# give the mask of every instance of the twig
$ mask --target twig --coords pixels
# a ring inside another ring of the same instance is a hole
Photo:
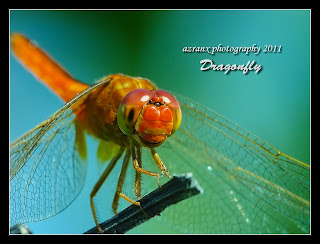
[[[28,227],[23,224],[21,225],[16,225],[10,228],[10,234],[32,234],[32,233],[28,228]]]
[[[100,224],[101,230],[102,228],[104,234],[111,233],[124,233],[147,221],[156,215],[160,215],[161,212],[167,207],[173,204],[175,204],[185,199],[203,192],[198,184],[194,178],[193,180],[191,172],[183,175],[177,176],[173,176],[173,178],[161,187],[155,190],[149,194],[139,200],[141,207],[135,206],[137,205],[132,205],[122,211],[110,219]],[[98,233],[97,228],[95,227],[84,233],[87,234],[91,234]]]

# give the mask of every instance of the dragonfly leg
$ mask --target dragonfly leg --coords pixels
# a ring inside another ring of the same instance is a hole
[[[150,149],[154,160],[161,171],[163,175],[168,176],[166,177],[171,178],[171,176],[169,174],[168,170],[167,170],[165,165],[162,161],[160,157],[154,148],[152,148]]]
[[[125,177],[128,167],[130,159],[131,154],[130,147],[128,147],[127,150],[123,163],[119,177],[118,181],[117,186],[116,192],[113,200],[112,207],[114,214],[117,214],[117,210],[119,201],[119,197],[121,197],[126,200],[135,205],[140,206],[140,203],[130,199],[130,198],[121,193]]]
[[[131,145],[132,154],[133,162],[133,166],[136,171],[139,172],[138,177],[140,177],[140,183],[141,185],[141,173],[143,173],[152,176],[157,177],[157,183],[159,187],[161,187],[159,181],[160,175],[157,173],[151,172],[146,170],[142,168],[141,167],[141,160],[139,165],[139,162],[136,156],[135,149],[135,147],[132,143]],[[141,159],[141,151],[140,153],[140,161]],[[139,189],[136,189],[136,191],[139,191]],[[137,182],[137,177],[136,180]],[[140,176],[139,175],[140,173]],[[139,182],[139,179],[138,180]]]
[[[135,179],[135,194],[139,199],[141,196],[141,172],[137,170],[134,172],[136,172]],[[137,147],[137,154],[139,166],[141,169],[142,165],[141,148],[142,147]]]
[[[98,222],[94,204],[93,199],[101,187],[104,182],[107,178],[112,170],[116,164],[118,160],[119,160],[123,153],[125,148],[123,147],[122,146],[116,156],[113,157],[113,158],[101,176],[95,185],[90,195],[90,203],[93,216],[95,222],[98,230],[101,234],[102,233],[102,229],[100,227]]]

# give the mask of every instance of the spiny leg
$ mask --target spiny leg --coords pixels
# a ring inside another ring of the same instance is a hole
[[[136,170],[135,181],[135,194],[139,199],[141,196],[141,172]],[[137,160],[140,168],[142,167],[142,163],[141,148],[139,145],[137,148]]]
[[[139,172],[142,173],[152,176],[157,177],[157,183],[160,188],[160,184],[159,181],[160,175],[157,173],[151,172],[144,169],[139,165],[139,161],[137,159],[135,149],[136,146],[134,144],[136,143],[132,140],[131,139],[130,144],[132,153],[133,165],[134,169]]]
[[[121,147],[119,151],[116,156],[113,157],[113,158],[101,176],[95,185],[90,195],[90,203],[93,216],[95,222],[98,230],[101,234],[102,232],[102,230],[99,225],[97,218],[94,204],[93,199],[101,187],[104,182],[105,181],[122,155],[125,149],[125,147]]]
[[[113,202],[112,207],[114,214],[117,214],[117,210],[119,201],[119,197],[121,197],[133,204],[140,206],[140,203],[132,200],[126,196],[122,193],[121,193],[125,177],[128,167],[130,159],[131,153],[131,148],[129,147],[128,146],[121,170],[118,181],[117,186],[117,187]]]
[[[165,165],[162,161],[160,157],[154,148],[151,148],[151,153],[154,160],[161,171],[163,175],[164,175],[171,179],[171,176],[170,176],[168,171],[167,170]]]

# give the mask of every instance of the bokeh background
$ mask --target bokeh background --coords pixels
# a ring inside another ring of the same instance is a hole
[[[10,10],[10,32],[20,32],[35,41],[76,78],[91,85],[103,76],[116,73],[145,77],[155,82],[160,88],[181,94],[206,106],[263,139],[281,151],[308,164],[310,160],[310,10],[184,10],[166,11],[162,10],[144,11],[60,11]],[[10,143],[47,118],[62,106],[63,102],[39,82],[18,63],[10,53]],[[89,195],[94,183],[93,179],[97,169],[89,162],[88,183],[78,198],[62,213],[48,220],[27,224],[34,233],[81,233],[94,226],[89,203]],[[282,53],[239,54],[223,53],[212,55],[200,53],[183,53],[182,48],[188,46],[217,46],[218,44],[234,46],[251,46],[255,44],[263,49],[265,45],[282,45]],[[226,76],[224,72],[208,71],[200,71],[200,59],[210,58],[217,64],[246,64],[250,59],[262,65],[263,69],[257,75],[253,71],[244,76],[241,71],[231,71]],[[153,219],[129,233],[174,233],[170,229]]]

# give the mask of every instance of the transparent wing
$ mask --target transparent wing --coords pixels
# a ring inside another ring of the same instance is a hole
[[[10,226],[23,223],[41,220],[52,216],[60,212],[68,206],[76,197],[82,189],[85,181],[87,163],[81,152],[76,148],[75,138],[77,125],[74,112],[81,108],[86,95],[95,88],[106,83],[108,81],[97,84],[83,91],[54,114],[47,120],[25,135],[14,142],[10,148]]]
[[[181,106],[182,112],[182,123],[177,133],[164,144],[157,149],[160,156],[165,163],[171,175],[191,172],[204,190],[203,194],[189,199],[167,209],[159,218],[180,232],[189,233],[308,233],[310,229],[310,166],[283,154],[265,142],[225,118],[206,108],[186,98],[176,95]],[[154,188],[154,183],[149,186],[144,176],[144,190]],[[144,155],[143,162],[151,160]]]

